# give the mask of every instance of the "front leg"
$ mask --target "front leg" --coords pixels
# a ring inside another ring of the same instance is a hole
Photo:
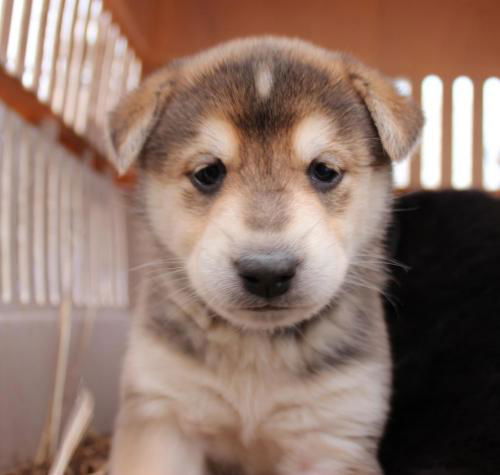
[[[336,465],[336,468],[326,468],[327,466],[331,466],[331,464],[319,464],[319,466],[313,468],[304,472],[305,471],[294,472],[294,475],[383,475],[383,472],[380,466],[377,462],[373,462],[373,464],[369,467],[363,466],[365,467],[356,466],[358,465],[340,467]]]
[[[317,462],[300,467],[300,466],[290,468],[290,470],[280,471],[280,475],[361,475],[383,475],[383,471],[379,464],[375,459],[367,460],[345,464],[332,459]]]
[[[307,436],[302,439],[302,443],[294,444],[287,449],[287,454],[282,460],[278,471],[278,475],[383,475],[383,471],[374,453],[373,447],[368,448],[355,442],[344,440],[329,440],[325,435],[316,437]]]
[[[124,403],[121,409],[113,438],[110,467],[110,475],[205,475],[204,468],[204,455],[200,445],[186,437],[177,427],[173,421],[162,414],[156,414],[154,408],[147,406],[155,403]]]

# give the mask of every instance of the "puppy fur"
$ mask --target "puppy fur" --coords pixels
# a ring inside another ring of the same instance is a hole
[[[142,214],[140,233],[148,256],[124,368],[121,407],[113,442],[111,475],[204,475],[208,474],[261,475],[374,475],[382,473],[377,458],[377,449],[386,419],[391,382],[390,356],[380,294],[385,282],[384,236],[389,217],[391,190],[391,161],[407,157],[418,139],[422,123],[421,111],[379,74],[345,55],[330,52],[298,40],[268,37],[232,41],[195,56],[175,61],[146,80],[143,85],[123,100],[111,114],[108,135],[110,153],[121,172],[137,161],[139,172],[138,201]],[[256,253],[292,255],[298,263],[290,291],[272,299],[257,297],[244,290],[234,263]],[[193,184],[193,174],[214,163],[222,163],[227,173],[217,193],[201,193]],[[314,187],[308,172],[313,161],[320,161],[343,177],[337,186],[326,192]]]

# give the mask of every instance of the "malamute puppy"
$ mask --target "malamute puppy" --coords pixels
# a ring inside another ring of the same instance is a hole
[[[108,137],[112,156],[122,172],[136,161],[139,169],[139,197],[143,212],[140,234],[148,240],[148,260],[154,267],[146,269],[124,368],[121,407],[113,442],[111,475],[381,475],[376,453],[387,413],[390,390],[390,358],[380,294],[384,284],[384,237],[391,203],[391,161],[407,157],[418,139],[423,120],[420,110],[379,73],[344,55],[330,52],[298,40],[267,37],[234,41],[175,62],[153,75],[122,101],[110,116]]]

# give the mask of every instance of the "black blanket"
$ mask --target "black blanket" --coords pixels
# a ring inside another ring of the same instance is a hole
[[[392,411],[379,455],[387,475],[465,475],[500,474],[500,201],[480,192],[420,192],[400,198],[395,204],[394,225],[388,241],[395,259],[409,268],[391,265],[391,279],[387,293],[386,311],[394,358],[394,387]]]

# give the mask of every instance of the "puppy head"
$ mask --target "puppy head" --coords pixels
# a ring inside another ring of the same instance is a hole
[[[111,154],[120,170],[124,171],[136,160],[139,165],[146,214],[154,235],[168,254],[173,254],[189,278],[186,287],[204,301],[209,308],[233,324],[248,328],[270,329],[294,324],[316,314],[330,303],[339,292],[354,261],[383,231],[391,185],[390,162],[407,156],[417,141],[423,121],[420,111],[379,74],[352,59],[297,40],[263,38],[236,41],[180,61],[153,75],[137,90],[123,100],[110,116],[109,139]]]

